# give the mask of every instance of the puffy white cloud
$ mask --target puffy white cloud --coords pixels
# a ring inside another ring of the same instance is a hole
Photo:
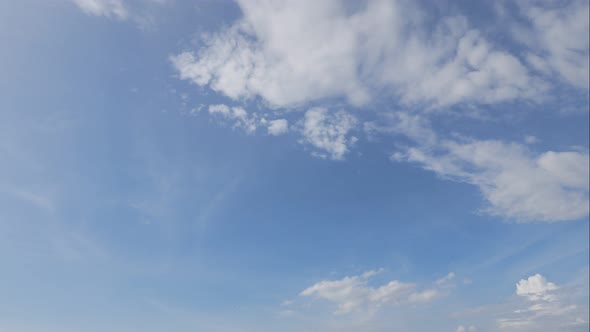
[[[312,108],[305,113],[302,132],[303,138],[302,142],[309,144],[318,151],[313,154],[323,158],[328,157],[335,160],[342,160],[348,151],[350,146],[356,142],[356,137],[349,135],[350,131],[356,126],[357,122],[356,118],[350,114],[344,111],[340,111],[332,113],[324,108]]]
[[[471,28],[465,18],[460,16],[443,17],[431,25],[432,18],[411,2],[381,0],[363,2],[354,7],[343,0],[328,0],[319,2],[308,0],[298,1],[238,0],[244,16],[228,28],[207,37],[199,51],[181,53],[171,58],[181,77],[201,86],[206,86],[233,99],[246,99],[259,96],[272,107],[289,107],[327,98],[344,97],[353,105],[361,105],[383,91],[407,104],[424,104],[436,107],[463,103],[493,103],[517,99],[533,99],[546,89],[546,85],[531,75],[525,65],[515,56],[494,46],[476,29]]]
[[[120,19],[125,19],[128,17],[129,13],[122,0],[73,0],[76,5],[85,13],[91,15],[99,16],[112,17]]]
[[[377,0],[351,4],[343,0],[301,1],[238,0],[244,16],[228,27],[205,37],[201,49],[172,56],[171,60],[180,78],[211,89],[235,100],[259,98],[272,108],[300,106],[332,98],[343,98],[353,105],[362,105],[373,97],[392,97],[398,105],[425,110],[461,104],[489,104],[518,100],[541,100],[550,86],[551,73],[558,72],[567,83],[579,87],[587,86],[588,58],[588,38],[575,37],[588,35],[587,3],[575,0],[565,6],[548,7],[537,3],[518,3],[518,8],[526,23],[512,29],[513,35],[528,48],[515,54],[497,46],[480,31],[471,26],[465,17],[455,15],[433,18],[415,2]],[[489,205],[487,212],[523,221],[557,221],[578,219],[588,215],[588,152],[571,151],[535,153],[523,144],[513,144],[492,140],[445,139],[435,133],[419,113],[396,112],[389,115],[393,125],[385,127],[377,122],[364,124],[365,132],[391,132],[406,136],[419,145],[395,154],[394,159],[415,162],[445,178],[477,185]],[[349,134],[357,127],[356,117],[345,111],[333,112],[320,106],[306,111],[299,126],[303,144],[311,147],[313,155],[336,160],[344,159],[357,138]],[[286,132],[289,126],[279,119],[264,124],[272,136]],[[237,123],[253,132],[258,122],[236,117]],[[528,144],[536,143],[532,136],[525,139]]]
[[[589,153],[572,151],[568,152],[556,152],[550,151],[539,154],[532,153],[524,145],[491,140],[480,141],[474,140],[461,142],[449,140],[443,140],[435,146],[421,146],[408,148],[404,153],[396,153],[391,157],[395,160],[403,160],[417,163],[445,178],[477,185],[490,205],[487,212],[516,219],[520,221],[553,221],[574,220],[587,216],[589,211],[588,189],[589,185]]]
[[[285,119],[275,119],[277,120],[272,120],[268,122],[268,132],[270,135],[277,136],[282,135],[288,132],[289,129],[288,125],[288,121]]]
[[[520,296],[524,296],[532,300],[536,300],[541,299],[546,300],[550,300],[553,298],[550,292],[556,290],[557,286],[553,283],[549,282],[540,274],[535,274],[537,275],[532,276],[527,279],[521,279],[516,285],[516,294]]]
[[[372,287],[368,285],[368,280],[382,270],[376,271],[372,270],[366,272],[359,276],[346,277],[339,280],[328,280],[319,282],[302,291],[299,295],[328,301],[337,305],[337,309],[336,314],[345,314],[358,311],[369,311],[374,310],[381,306],[389,304],[398,304],[427,302],[431,301],[439,295],[438,289],[426,289],[422,291],[416,291],[416,285],[412,283],[406,283],[395,280],[391,281],[384,285],[377,287]]]

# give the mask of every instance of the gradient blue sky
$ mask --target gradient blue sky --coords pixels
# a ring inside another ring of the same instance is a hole
[[[588,1],[411,1],[121,0],[24,0],[0,2],[0,73],[0,272],[0,332],[196,331],[379,332],[388,331],[588,331],[589,265],[588,180],[589,158]]]

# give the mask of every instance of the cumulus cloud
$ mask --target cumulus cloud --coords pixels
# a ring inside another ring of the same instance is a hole
[[[562,289],[538,273],[526,279],[521,279],[516,285],[516,296],[526,299],[524,303],[519,304],[520,308],[515,309],[508,317],[502,317],[497,320],[497,324],[501,330],[517,331],[529,331],[548,330],[555,331],[559,330],[564,331],[569,331],[573,327],[587,326],[587,322],[580,317],[587,317],[587,308],[580,307],[576,304],[572,295],[571,290]]]
[[[280,135],[291,129],[302,136],[301,141],[318,157],[335,160],[343,160],[358,139],[351,134],[357,127],[357,117],[347,111],[333,111],[321,106],[322,102],[343,99],[353,106],[362,106],[376,98],[389,97],[395,104],[414,112],[388,112],[392,125],[383,125],[377,121],[363,124],[367,134],[388,132],[403,135],[417,144],[393,155],[394,160],[414,162],[444,178],[476,185],[489,205],[483,211],[521,221],[557,221],[578,219],[588,215],[588,152],[556,151],[535,152],[525,145],[494,140],[446,138],[434,132],[425,119],[427,111],[461,105],[488,105],[514,101],[540,103],[555,84],[553,77],[557,72],[565,85],[588,89],[588,48],[588,32],[587,2],[575,0],[561,6],[551,6],[542,2],[520,2],[513,7],[520,20],[511,20],[510,33],[524,47],[516,52],[498,45],[482,31],[474,27],[466,17],[458,14],[433,16],[416,2],[382,0],[351,3],[343,0],[309,1],[238,0],[243,16],[232,24],[203,38],[200,48],[173,55],[170,59],[180,78],[222,94],[235,102],[260,99],[265,107],[306,109],[302,119],[290,128],[285,120],[260,120],[232,115],[238,126],[253,132],[257,126],[264,125],[270,135]],[[531,146],[540,140],[529,135],[524,141]],[[308,104],[321,105],[309,109]]]
[[[531,300],[538,300],[540,299],[548,301],[553,300],[553,296],[549,292],[556,290],[557,286],[553,283],[549,282],[540,274],[535,274],[537,275],[532,276],[527,279],[521,279],[516,285],[516,294],[520,296],[524,296]]]
[[[323,108],[312,108],[305,113],[302,132],[303,138],[303,142],[310,145],[317,150],[314,155],[324,158],[328,157],[335,160],[342,160],[349,151],[349,147],[357,141],[356,137],[349,135],[350,131],[356,126],[357,122],[356,118],[350,114],[344,111],[340,111],[332,113],[327,109]]]
[[[373,287],[368,284],[370,278],[382,271],[370,270],[358,276],[346,277],[339,280],[329,280],[321,281],[309,287],[301,292],[300,295],[306,297],[311,297],[333,303],[338,307],[334,314],[344,314],[361,311],[371,311],[385,305],[394,304],[422,303],[431,301],[441,294],[434,288],[418,291],[416,285],[412,283],[405,283],[397,280],[393,280],[379,287]]]
[[[429,16],[413,2],[383,0],[363,2],[354,7],[342,0],[299,1],[238,0],[244,16],[231,26],[205,38],[199,50],[180,53],[171,59],[181,78],[212,89],[236,100],[260,97],[272,107],[289,107],[327,98],[344,98],[351,104],[357,106],[365,104],[373,97],[384,91],[406,104],[418,104],[439,107],[463,103],[494,103],[518,99],[533,99],[541,94],[548,86],[532,75],[526,65],[516,56],[492,44],[462,16],[449,16],[438,19]]]
[[[525,145],[491,140],[468,140],[462,141],[442,140],[435,146],[420,145],[392,155],[393,160],[414,162],[444,178],[473,184],[478,186],[490,206],[484,211],[522,221],[544,221],[548,222],[579,219],[589,215],[589,156],[587,152],[572,151],[562,152],[550,151],[538,154],[531,152]]]
[[[129,15],[128,11],[122,0],[73,0],[76,5],[85,13],[91,15],[100,16],[111,17],[119,19],[126,19]]]

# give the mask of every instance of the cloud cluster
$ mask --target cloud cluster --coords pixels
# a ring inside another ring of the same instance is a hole
[[[343,0],[299,1],[238,0],[243,16],[231,25],[217,32],[205,36],[200,49],[185,51],[170,58],[180,78],[217,92],[237,102],[259,98],[270,109],[295,107],[307,111],[290,113],[303,116],[295,130],[315,157],[343,160],[358,138],[351,135],[357,125],[357,116],[345,111],[331,111],[321,102],[342,99],[357,107],[387,96],[398,107],[410,111],[390,113],[393,125],[364,123],[366,133],[395,133],[414,141],[415,145],[395,154],[394,160],[413,162],[445,178],[477,185],[489,205],[486,212],[523,221],[557,221],[578,219],[588,215],[588,153],[579,151],[534,152],[522,144],[486,139],[451,139],[440,136],[429,127],[428,114],[432,109],[479,105],[492,105],[515,101],[538,103],[549,98],[547,92],[560,83],[576,89],[588,89],[588,2],[575,0],[559,5],[547,2],[498,2],[495,6],[500,19],[505,18],[511,42],[521,45],[521,49],[507,49],[498,45],[462,15],[434,15],[415,2],[382,0],[351,3]],[[285,133],[290,128],[280,121],[267,124],[268,134],[275,135]],[[540,140],[532,136],[525,139],[531,145]]]
[[[516,295],[526,300],[522,305],[526,307],[513,310],[509,317],[499,318],[497,321],[498,326],[501,330],[514,331],[537,331],[541,330],[548,331],[568,331],[577,328],[587,327],[588,323],[584,318],[587,318],[587,309],[581,308],[574,302],[571,292],[562,289],[539,274],[537,274],[521,280],[516,284]]]
[[[384,285],[377,287],[368,286],[369,279],[381,271],[370,270],[358,276],[346,277],[339,280],[329,280],[321,281],[309,287],[301,292],[300,295],[330,302],[337,306],[336,314],[344,314],[361,311],[366,312],[372,311],[384,305],[395,304],[422,303],[431,301],[442,294],[439,289],[433,288],[418,291],[415,284],[411,283],[405,283],[397,280],[393,280]]]
[[[208,36],[198,51],[186,51],[171,58],[181,77],[201,86],[206,86],[235,100],[260,97],[272,107],[290,107],[328,98],[342,97],[355,106],[363,105],[382,92],[399,99],[403,104],[439,107],[465,103],[487,104],[519,99],[535,100],[548,88],[547,84],[531,73],[529,66],[518,57],[492,44],[462,16],[431,17],[413,2],[384,0],[363,2],[353,5],[341,0],[329,0],[319,3],[307,0],[299,1],[238,0],[244,17],[224,30]]]

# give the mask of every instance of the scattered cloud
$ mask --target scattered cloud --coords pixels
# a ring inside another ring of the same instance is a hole
[[[508,315],[497,320],[498,327],[502,330],[515,331],[536,331],[540,330],[563,331],[569,331],[573,327],[585,326],[587,329],[588,323],[580,317],[587,317],[587,306],[579,306],[576,302],[571,289],[562,289],[539,274],[537,274],[521,280],[516,284],[516,295],[524,299],[525,301],[516,305],[519,306]]]
[[[222,104],[218,104],[214,105],[209,105],[208,110],[209,114],[219,119],[223,122],[231,123],[232,128],[236,128],[243,129],[247,133],[251,134],[255,132],[257,128],[257,115],[253,114],[251,117],[246,110],[240,107],[230,107],[226,105]]]
[[[373,287],[369,285],[369,279],[383,270],[370,270],[358,276],[346,277],[339,280],[329,280],[321,281],[309,287],[301,292],[300,295],[330,302],[337,306],[336,314],[346,314],[354,312],[369,312],[374,311],[383,306],[395,304],[423,303],[431,301],[440,295],[440,292],[434,288],[425,289],[421,291],[417,290],[417,286],[412,283],[405,283],[397,280],[393,280],[381,286]]]
[[[533,221],[544,221],[549,222],[580,219],[589,214],[589,153],[576,151],[533,153],[525,145],[494,140],[472,140],[463,138],[459,140],[441,139],[433,145],[421,142],[418,145],[393,154],[392,159],[398,161],[406,161],[416,163],[446,179],[477,185],[490,206],[483,211],[493,214],[515,219],[522,222]],[[417,133],[416,126],[412,125],[405,129]],[[423,131],[428,132],[428,127],[420,127]]]
[[[334,160],[342,160],[349,151],[350,146],[356,142],[357,138],[348,134],[356,126],[357,122],[356,118],[350,114],[344,111],[340,111],[333,113],[324,108],[312,108],[305,113],[302,132],[303,138],[303,143],[309,144],[317,150],[314,155],[324,158],[328,157]]]

